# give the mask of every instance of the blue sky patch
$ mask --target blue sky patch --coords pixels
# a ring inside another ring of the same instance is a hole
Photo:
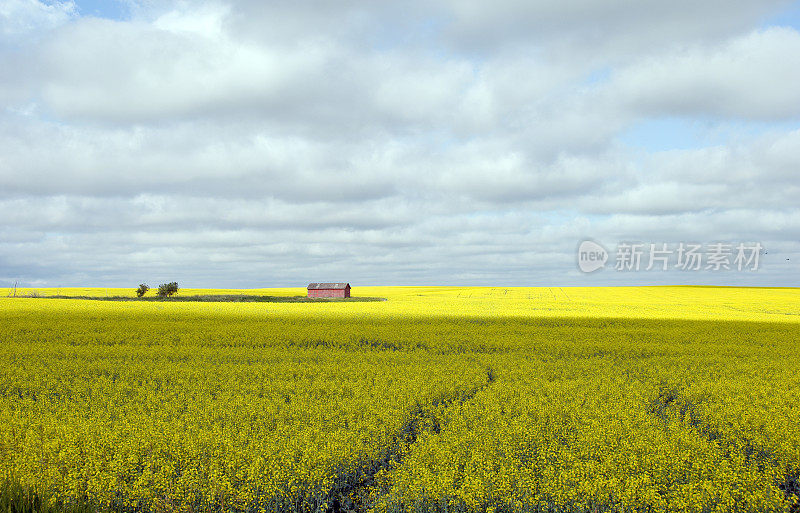
[[[793,3],[788,7],[775,15],[768,18],[763,25],[763,28],[775,26],[793,27],[795,29],[800,31],[800,1]]]
[[[128,18],[130,13],[129,5],[125,2],[117,0],[78,0],[75,3],[81,16],[85,16],[96,17],[115,20],[123,20]]]

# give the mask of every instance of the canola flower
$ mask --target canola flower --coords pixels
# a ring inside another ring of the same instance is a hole
[[[0,500],[16,487],[32,491],[56,505],[89,505],[98,509],[151,511],[325,511],[336,501],[346,508],[377,511],[793,511],[799,499],[793,487],[800,470],[800,378],[797,373],[800,326],[800,290],[690,287],[544,288],[375,287],[354,289],[355,294],[388,298],[377,303],[159,303],[0,298],[0,487]],[[39,290],[43,295],[134,295],[133,290],[79,289]],[[263,290],[246,294],[300,295],[303,289]],[[182,295],[239,292],[181,290]]]

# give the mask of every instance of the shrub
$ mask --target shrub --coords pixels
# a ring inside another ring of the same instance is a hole
[[[171,283],[163,284],[159,285],[157,293],[158,297],[168,297],[178,293],[179,288],[177,282],[169,282]]]
[[[142,283],[142,285],[141,283],[136,291],[137,297],[143,297],[150,289],[150,287],[146,284]]]

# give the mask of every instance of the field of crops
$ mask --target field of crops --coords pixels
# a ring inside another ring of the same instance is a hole
[[[558,288],[354,287],[352,295],[388,298],[382,302],[260,303],[123,302],[36,298],[0,298],[0,510],[35,505],[39,508],[127,511],[481,511],[599,511],[800,511],[800,289],[706,288],[702,287]],[[39,295],[133,295],[133,289],[43,289]],[[244,291],[181,290],[181,294],[224,293],[300,295],[303,289]]]

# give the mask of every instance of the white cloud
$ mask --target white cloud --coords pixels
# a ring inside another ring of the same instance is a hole
[[[629,56],[692,43],[718,41],[757,24],[770,13],[790,4],[790,0],[709,0],[701,2],[690,0],[679,0],[667,3],[654,0],[631,2],[625,0],[553,2],[546,0],[502,0],[494,2],[464,2],[457,0],[446,0],[442,16],[454,20],[447,28],[447,32],[456,44],[481,53],[501,47],[525,45],[531,42],[547,45],[565,59],[579,51],[583,60],[607,58],[614,62],[623,61]]]
[[[46,3],[35,0],[4,0],[0,5],[0,43],[9,44],[21,41],[23,37],[28,38],[38,38],[48,31],[67,22],[76,15],[76,8],[73,1],[57,1]]]
[[[754,32],[721,45],[693,47],[663,55],[659,54],[619,71],[609,87],[620,100],[636,111],[647,114],[696,116],[703,115],[764,120],[794,119],[800,116],[800,87],[795,87],[800,81],[800,33],[791,28],[771,28]]]
[[[794,29],[758,28],[761,16],[784,3],[750,1],[665,4],[654,2],[568,3],[503,1],[484,5],[445,1],[396,7],[378,3],[148,2],[135,6],[128,22],[76,17],[73,4],[12,1],[0,6],[3,30],[14,37],[0,42],[0,259],[0,278],[54,283],[132,283],[149,273],[198,285],[285,285],[333,276],[363,283],[471,282],[514,284],[581,283],[573,265],[576,242],[586,236],[613,242],[627,237],[651,241],[739,239],[760,240],[785,252],[800,253],[796,206],[800,135],[790,122],[800,121],[798,83],[800,36]],[[710,147],[653,152],[628,148],[616,141],[618,134],[651,116],[759,121],[769,128],[762,134],[724,140]],[[781,278],[777,272],[758,279],[774,284]],[[2,17],[11,6],[27,14]]]
[[[254,107],[262,112],[279,111],[287,99],[301,99],[308,84],[319,84],[323,79],[329,48],[311,45],[292,50],[266,48],[237,43],[223,37],[201,35],[187,31],[164,30],[155,26],[98,19],[84,19],[64,29],[41,50],[49,73],[41,87],[41,96],[46,105],[59,117],[116,122],[157,122],[175,117],[184,118],[210,113],[245,112]]]

